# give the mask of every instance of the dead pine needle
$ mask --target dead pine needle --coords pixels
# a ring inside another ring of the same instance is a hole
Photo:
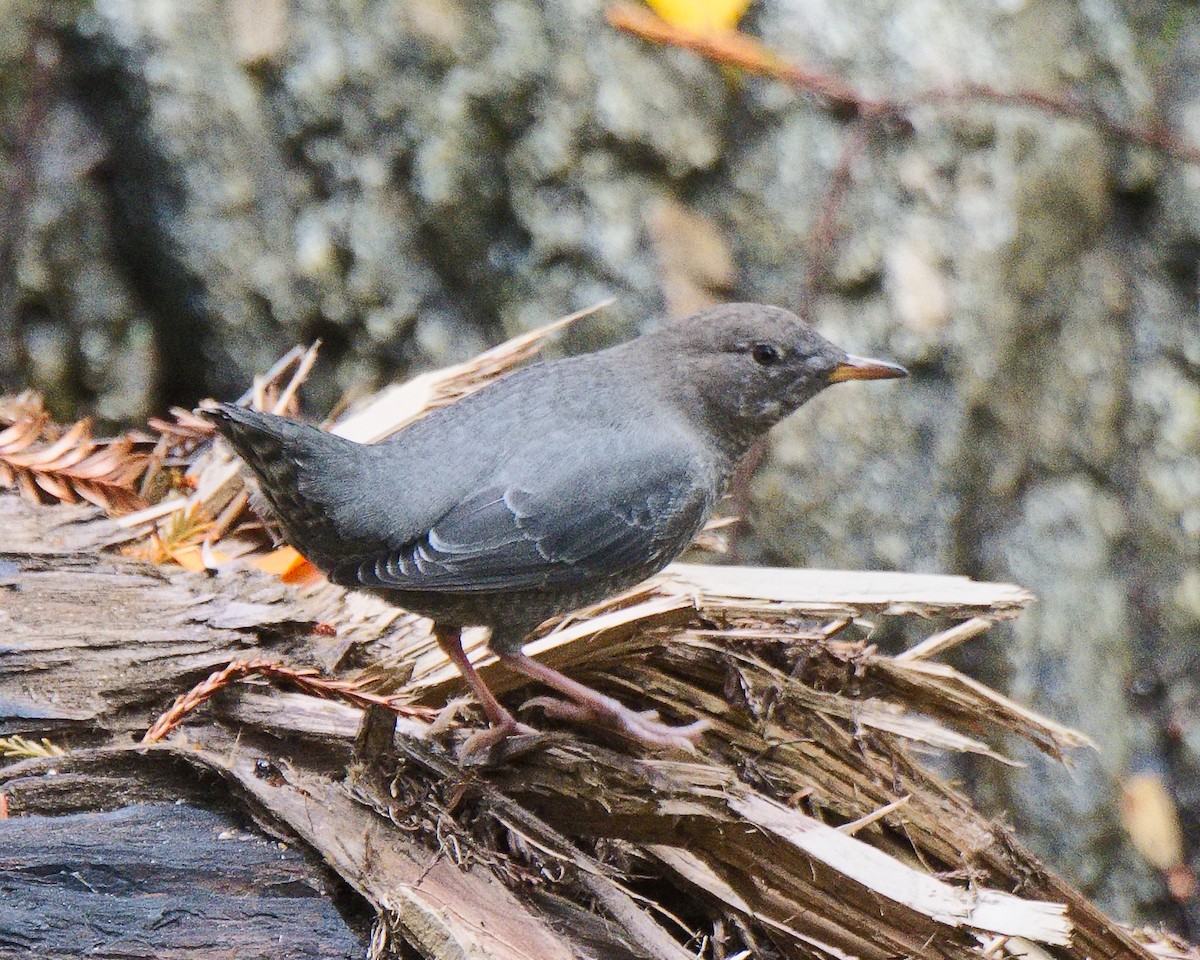
[[[47,738],[42,738],[38,741],[32,741],[18,734],[0,738],[0,757],[16,759],[33,759],[66,756],[66,751],[53,743]]]
[[[255,676],[292,685],[305,693],[325,699],[338,700],[360,707],[380,706],[400,716],[429,720],[437,713],[432,708],[399,704],[394,699],[366,692],[355,682],[322,677],[315,669],[295,669],[265,658],[233,661],[176,699],[171,708],[161,715],[143,736],[141,743],[149,745],[158,742],[179,727],[187,716],[233,682]]]
[[[80,420],[58,436],[47,415],[37,402],[29,401],[22,417],[0,432],[0,488],[12,488],[33,503],[72,503],[89,502],[111,513],[128,513],[144,505],[138,493],[140,479],[148,464],[148,456],[136,450],[133,439],[127,436],[110,441],[94,440],[89,420]]]

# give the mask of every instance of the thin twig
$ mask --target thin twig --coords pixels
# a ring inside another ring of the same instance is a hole
[[[1003,91],[986,85],[976,84],[943,91],[932,91],[918,96],[911,101],[911,106],[981,102],[1032,109],[1047,115],[1079,120],[1099,127],[1118,139],[1145,146],[1187,163],[1200,163],[1200,148],[1185,143],[1161,122],[1146,125],[1128,124],[1111,118],[1096,105],[1078,97],[1049,94],[1032,90]]]
[[[989,941],[983,948],[982,953],[983,957],[995,957],[1001,955],[1005,947],[1011,938],[1008,936],[997,936]]]
[[[851,127],[819,207],[819,213],[807,241],[807,258],[809,266],[801,297],[801,311],[811,312],[819,292],[828,278],[836,236],[837,220],[845,206],[853,181],[854,165],[864,153],[874,127],[860,118]]]
[[[928,91],[907,99],[876,99],[867,97],[836,78],[804,68],[771,51],[758,40],[736,31],[703,35],[668,23],[645,8],[622,2],[607,9],[607,20],[612,26],[651,42],[687,49],[713,61],[785,82],[800,92],[823,100],[836,110],[861,118],[889,121],[903,129],[912,128],[907,114],[915,107],[983,102],[1031,109],[1049,115],[1075,119],[1096,125],[1118,139],[1152,148],[1187,163],[1200,163],[1200,147],[1189,145],[1160,122],[1143,125],[1122,123],[1106,115],[1099,107],[1075,96],[1050,94],[1028,89],[1006,91],[982,84],[964,85],[950,89]]]
[[[224,536],[237,520],[249,502],[250,498],[249,491],[244,488],[235,495],[218,516],[214,522],[205,543],[213,544]]]
[[[300,359],[295,372],[274,404],[271,412],[278,414],[283,414],[287,412],[289,406],[300,386],[306,379],[316,361],[321,342],[319,339],[312,343]]]
[[[239,397],[236,403],[241,404],[252,402],[255,409],[265,409],[263,402],[266,387],[282,378],[287,371],[294,364],[298,363],[307,349],[297,344],[279,358],[266,373],[255,377],[251,387]]]

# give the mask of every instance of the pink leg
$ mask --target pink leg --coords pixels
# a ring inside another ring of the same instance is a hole
[[[703,719],[685,726],[672,726],[659,722],[655,711],[641,712],[633,711],[616,700],[570,678],[520,652],[501,654],[502,661],[511,668],[565,695],[571,703],[540,698],[534,701],[555,715],[599,724],[648,745],[692,751],[710,721]]]
[[[461,675],[484,710],[494,730],[498,735],[497,740],[517,732],[518,725],[511,713],[499,702],[470,662],[462,648],[461,639],[461,627],[444,627],[434,624],[433,634],[441,649],[455,665]]]

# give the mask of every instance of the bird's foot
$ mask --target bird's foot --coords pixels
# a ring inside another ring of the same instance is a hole
[[[709,725],[707,719],[676,727],[660,722],[656,711],[637,712],[608,697],[517,651],[500,653],[502,660],[513,669],[543,683],[566,696],[566,700],[543,697],[532,700],[530,704],[541,706],[549,715],[608,728],[631,740],[653,747],[694,751],[696,742]],[[462,648],[460,627],[434,625],[434,635],[440,647],[457,667],[487,715],[492,726],[469,737],[458,752],[461,763],[486,763],[521,753],[546,739],[530,728],[519,724],[495,696],[473,666]],[[532,738],[524,738],[524,744],[513,744],[512,739],[519,734],[534,734]]]
[[[591,690],[593,696],[580,699],[565,700],[546,696],[534,697],[521,707],[538,706],[549,716],[583,724],[593,724],[612,730],[629,739],[657,748],[676,749],[694,753],[697,742],[711,723],[705,718],[686,725],[674,726],[661,722],[656,710],[636,711],[607,696]]]
[[[703,719],[684,726],[671,726],[658,721],[655,711],[639,712],[629,709],[618,701],[601,693],[518,651],[501,653],[502,661],[511,668],[566,696],[566,700],[542,697],[529,701],[555,716],[606,727],[630,739],[653,747],[677,749],[693,752],[697,741],[710,724]]]

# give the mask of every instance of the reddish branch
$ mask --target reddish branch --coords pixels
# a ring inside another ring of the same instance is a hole
[[[1147,147],[1187,163],[1200,163],[1200,149],[1183,141],[1161,123],[1146,125],[1125,124],[1107,116],[1096,106],[1074,97],[1049,94],[1029,90],[1003,91],[984,85],[969,85],[955,89],[928,92],[914,99],[910,106],[980,102],[1028,108],[1052,116],[1059,116],[1092,124],[1118,139]]]
[[[849,192],[854,161],[861,155],[872,133],[882,126],[910,130],[909,114],[915,107],[963,104],[978,102],[1020,107],[1092,124],[1119,140],[1142,145],[1187,163],[1200,163],[1200,148],[1187,144],[1160,123],[1149,125],[1124,124],[1107,116],[1100,109],[1077,98],[1028,90],[1004,91],[980,84],[927,92],[907,100],[869,98],[838,79],[797,65],[773,52],[756,39],[736,31],[701,34],[670,24],[643,6],[619,2],[606,10],[610,25],[651,42],[689,50],[722,65],[778,80],[850,117],[855,123],[835,170],[808,243],[809,270],[801,300],[809,306],[827,275],[830,252],[834,246],[836,221]]]
[[[874,127],[861,118],[852,125],[823,197],[818,216],[807,239],[807,248],[809,268],[801,300],[803,311],[810,311],[821,283],[829,274],[831,256],[836,239],[837,221],[849,195],[853,180],[854,165],[865,151]]]
[[[1075,99],[1030,90],[1004,91],[980,84],[924,93],[910,100],[873,99],[863,95],[840,80],[800,66],[776,54],[755,39],[736,31],[703,35],[672,25],[642,6],[619,2],[606,11],[610,25],[654,43],[685,48],[723,65],[732,66],[754,74],[775,78],[830,104],[835,110],[851,112],[856,117],[890,120],[907,127],[906,115],[915,106],[979,102],[1017,106],[1094,124],[1120,139],[1146,146],[1189,163],[1200,163],[1200,149],[1184,142],[1163,125],[1128,125],[1105,116],[1098,108]]]
[[[94,441],[88,420],[79,421],[53,441],[49,440],[49,418],[37,399],[17,404],[17,418],[0,432],[0,488],[14,488],[34,503],[57,501],[72,503],[86,500],[112,513],[128,513],[145,505],[138,492],[138,481],[146,468],[147,456],[134,450],[135,442],[129,435],[113,441]],[[0,428],[6,417],[0,413]]]
[[[432,708],[398,704],[395,699],[366,692],[356,682],[322,677],[315,669],[294,669],[264,658],[234,661],[220,671],[215,672],[191,690],[177,698],[171,708],[159,717],[143,737],[142,744],[154,744],[180,726],[186,716],[233,682],[255,675],[287,683],[310,695],[346,702],[359,707],[380,706],[402,716],[432,719],[438,712]]]

